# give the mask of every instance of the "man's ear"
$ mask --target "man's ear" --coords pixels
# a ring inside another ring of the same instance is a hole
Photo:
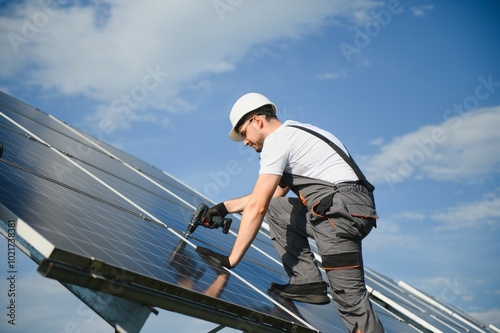
[[[263,117],[258,116],[254,119],[254,123],[255,121],[259,128],[260,129],[262,129],[264,126],[265,119],[261,118]]]

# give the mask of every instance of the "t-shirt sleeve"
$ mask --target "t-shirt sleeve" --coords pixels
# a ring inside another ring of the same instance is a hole
[[[282,144],[280,141],[280,138],[273,138],[272,142],[266,142],[260,156],[260,167],[259,174],[264,174],[283,175],[284,170],[288,163],[289,155],[289,145]]]

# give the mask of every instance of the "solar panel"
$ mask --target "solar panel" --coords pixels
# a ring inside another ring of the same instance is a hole
[[[288,332],[345,332],[345,327],[333,304],[319,305],[292,302],[268,293],[270,282],[286,283],[288,279],[276,255],[271,240],[265,231],[260,233],[238,267],[229,271],[201,258],[195,251],[195,246],[202,245],[224,253],[230,252],[235,236],[233,231],[226,235],[215,230],[200,228],[188,240],[184,236],[187,224],[195,208],[201,201],[210,204],[210,200],[168,174],[107,144],[97,135],[91,136],[5,94],[0,93],[0,141],[3,145],[3,153],[0,159],[0,212],[0,217],[4,225],[9,221],[15,221],[18,238],[39,253],[39,272],[44,276],[58,280],[68,285],[98,291],[109,291],[112,296],[153,307],[181,313],[245,331]],[[377,299],[376,305],[386,332],[408,332],[415,331],[412,319]],[[378,278],[375,273],[369,275],[369,281],[388,288],[391,283]],[[232,230],[237,230],[239,222],[238,216],[233,216]],[[398,288],[396,293],[409,297]]]
[[[113,327],[119,326],[124,332],[139,332],[147,319],[152,312],[156,312],[142,304],[122,298],[116,297],[108,293],[108,290],[95,291],[75,285],[66,283],[62,283],[65,287],[97,313]],[[29,244],[21,238],[13,236],[18,247],[35,262],[39,264],[43,260],[43,256]],[[12,237],[14,233],[10,229],[15,220],[12,218],[13,214],[6,211],[4,206],[0,205],[0,217],[8,222],[6,223],[0,223],[0,232],[7,238]],[[13,265],[14,270],[9,272],[16,274],[18,271],[15,252],[11,252],[14,264]]]

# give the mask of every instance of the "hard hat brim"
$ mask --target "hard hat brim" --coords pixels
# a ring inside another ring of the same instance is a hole
[[[229,137],[232,141],[239,142],[243,141],[244,140],[242,136],[233,128],[229,133]]]

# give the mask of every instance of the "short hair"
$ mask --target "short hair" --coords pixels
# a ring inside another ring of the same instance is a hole
[[[244,124],[247,120],[251,118],[255,115],[264,115],[267,117],[272,117],[276,118],[276,114],[275,110],[273,106],[269,104],[260,107],[246,114],[241,119],[234,128],[237,129]]]

